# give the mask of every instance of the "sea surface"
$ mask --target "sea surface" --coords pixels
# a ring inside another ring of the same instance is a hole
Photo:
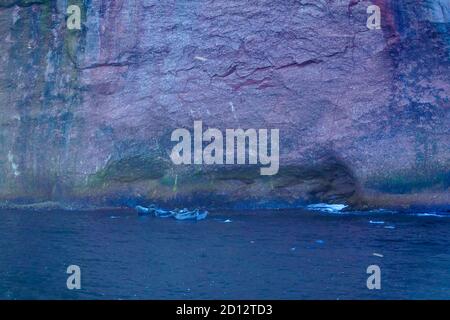
[[[215,212],[202,221],[195,222],[139,216],[133,211],[70,212],[58,211],[44,212],[11,210],[0,212],[0,299],[450,299],[450,215],[436,212],[397,213],[386,211],[366,213],[329,213],[302,210],[268,211]],[[78,265],[81,271],[81,289],[68,290],[66,283],[69,276],[66,271],[69,265]],[[368,278],[367,267],[377,264],[381,271],[381,289],[368,290],[366,283]]]

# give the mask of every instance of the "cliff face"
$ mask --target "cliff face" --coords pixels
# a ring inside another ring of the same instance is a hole
[[[446,0],[392,0],[262,1],[220,0],[215,1],[101,0],[41,1],[0,0],[0,200],[12,202],[54,201],[64,203],[100,205],[118,205],[141,201],[192,202],[227,206],[238,203],[270,205],[316,201],[345,201],[356,204],[450,204],[450,3]],[[225,128],[280,128],[280,171],[276,176],[260,177],[258,166],[174,166],[169,157],[173,144],[169,135],[177,128],[192,128],[194,120],[202,120],[205,127]],[[67,8],[72,3],[81,7],[81,30],[68,30],[66,26]],[[381,7],[382,29],[368,30],[366,9],[371,3]]]

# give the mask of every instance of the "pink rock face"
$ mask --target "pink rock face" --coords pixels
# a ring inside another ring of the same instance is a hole
[[[450,4],[443,0],[414,1],[241,1],[102,1],[78,2],[82,12],[81,30],[67,30],[65,1],[15,1],[0,2],[0,28],[3,32],[0,50],[0,99],[2,107],[0,121],[0,200],[14,202],[56,201],[64,204],[101,206],[150,201],[204,204],[219,206],[284,206],[316,201],[347,202],[356,206],[450,205],[449,187],[450,183]],[[219,129],[280,129],[280,172],[270,178],[258,176],[259,166],[176,166],[171,161],[169,155],[175,143],[170,140],[170,133],[177,128],[192,129],[194,120],[201,120],[204,126]],[[369,30],[367,7],[374,4],[381,8],[381,29]]]

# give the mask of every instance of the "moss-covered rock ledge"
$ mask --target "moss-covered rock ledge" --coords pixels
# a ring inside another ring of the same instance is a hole
[[[0,207],[6,208],[48,210],[62,209],[67,210],[84,210],[133,208],[136,204],[146,205],[152,203],[172,207],[204,207],[210,209],[276,209],[299,208],[312,203],[344,203],[349,205],[348,210],[368,210],[378,208],[386,208],[402,210],[430,209],[449,210],[448,177],[440,170],[430,173],[431,176],[420,179],[411,171],[400,176],[405,184],[399,184],[399,177],[386,175],[384,181],[380,175],[364,184],[360,182],[346,165],[334,157],[326,157],[313,165],[295,166],[282,166],[276,176],[261,176],[258,167],[245,166],[174,166],[164,158],[141,155],[115,161],[109,161],[106,166],[81,183],[72,187],[59,185],[66,192],[54,193],[48,197],[29,193],[29,197],[17,198],[12,197],[2,203]]]

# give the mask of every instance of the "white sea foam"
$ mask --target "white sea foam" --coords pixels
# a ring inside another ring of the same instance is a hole
[[[316,211],[321,211],[323,212],[334,213],[340,212],[345,208],[349,206],[342,204],[332,204],[320,203],[318,204],[312,204],[307,206],[307,210],[308,209]]]
[[[440,214],[434,213],[418,213],[414,215],[417,215],[415,216],[424,217],[429,217],[427,216],[436,217],[445,217],[445,216]]]
[[[373,256],[382,257],[380,258],[384,257],[382,254],[378,253],[373,253]]]

